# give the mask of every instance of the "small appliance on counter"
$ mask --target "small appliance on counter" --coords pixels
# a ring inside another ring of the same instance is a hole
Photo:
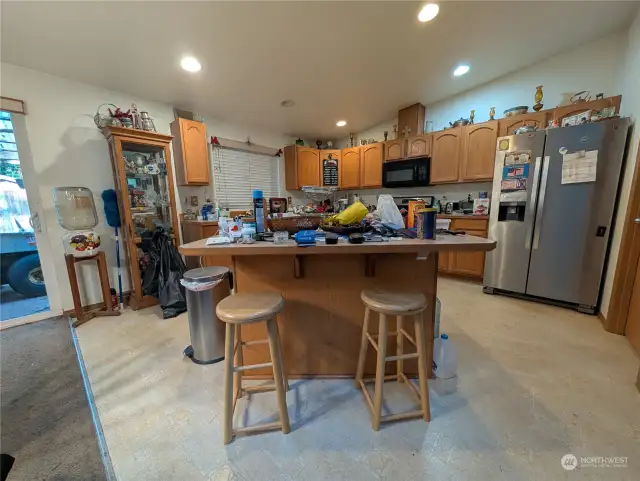
[[[456,213],[460,211],[460,202],[447,202],[445,208],[445,214],[452,214]]]
[[[466,201],[460,201],[459,205],[461,213],[465,215],[469,215],[473,214],[474,210],[474,203],[472,198],[470,193]]]

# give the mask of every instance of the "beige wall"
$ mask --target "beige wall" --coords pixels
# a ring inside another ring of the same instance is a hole
[[[601,306],[601,312],[606,318],[609,308],[609,303],[612,291],[612,286],[621,240],[624,219],[627,208],[640,138],[640,128],[638,124],[640,117],[640,8],[627,34],[626,54],[620,81],[620,88],[623,96],[622,109],[622,115],[631,117],[635,122],[631,136],[630,144],[615,224],[616,225],[612,239],[609,261],[604,283]]]
[[[111,229],[105,222],[101,192],[114,186],[107,143],[92,119],[99,104],[107,102],[126,108],[134,101],[140,110],[147,110],[153,118],[159,133],[170,134],[169,124],[174,118],[171,105],[152,102],[123,93],[115,92],[5,63],[0,63],[0,92],[2,96],[17,98],[25,101],[27,108],[26,125],[44,218],[43,223],[52,254],[54,267],[52,274],[56,278],[60,293],[60,304],[64,310],[73,307],[64,260],[64,251],[61,238],[66,232],[58,224],[52,197],[52,188],[65,185],[85,186],[92,190],[99,218],[96,230],[101,236],[103,248],[109,265],[111,284],[115,286],[117,278],[114,240]],[[234,126],[205,115],[208,134],[243,141],[250,136],[253,143],[278,148],[293,142],[293,138],[245,126]],[[101,298],[95,267],[82,264],[79,268],[80,279],[84,280],[83,299],[86,304],[99,302]],[[185,196],[192,192],[202,198],[205,188],[177,188],[178,211],[182,211]],[[128,291],[128,282],[125,274],[123,288]]]

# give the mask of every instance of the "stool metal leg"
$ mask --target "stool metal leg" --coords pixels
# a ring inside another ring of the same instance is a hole
[[[360,388],[360,382],[362,379],[364,372],[365,363],[367,350],[369,342],[367,337],[370,315],[370,309],[366,306],[365,311],[364,322],[362,332],[360,349],[359,353],[358,362],[355,380],[355,384],[356,388]]]
[[[272,362],[274,381],[283,433],[290,433],[290,426],[286,402],[286,397],[283,380],[284,381],[281,363],[281,356],[279,349],[278,331],[275,318],[267,319],[267,326],[270,351]]]
[[[416,345],[418,353],[418,368],[419,374],[420,396],[421,408],[423,412],[423,419],[428,422],[430,419],[430,406],[427,373],[428,373],[426,356],[427,350],[425,344],[425,338],[424,323],[422,313],[414,316],[415,335]]]
[[[234,355],[234,342],[235,326],[227,322],[226,326],[225,349],[224,374],[224,384],[223,388],[224,394],[224,421],[223,430],[224,444],[228,444],[232,441],[233,435],[233,395]]]
[[[388,332],[387,318],[385,314],[379,313],[379,320],[378,347],[377,357],[376,376],[374,398],[374,405],[372,425],[374,430],[378,431],[380,427],[382,407],[384,378],[385,376],[386,352]]]
[[[397,318],[397,356],[401,357],[404,353],[404,335],[402,334],[403,324],[403,316],[398,315]],[[400,358],[397,361],[397,368],[398,382],[403,382],[403,379],[401,375],[404,371],[404,360]]]

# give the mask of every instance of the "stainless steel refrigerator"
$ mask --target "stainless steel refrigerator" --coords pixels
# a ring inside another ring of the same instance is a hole
[[[630,120],[623,118],[498,138],[488,236],[497,241],[497,248],[487,254],[484,276],[484,293],[508,293],[575,308],[582,312],[595,313],[597,309],[616,205]]]

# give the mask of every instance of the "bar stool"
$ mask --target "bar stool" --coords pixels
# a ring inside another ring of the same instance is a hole
[[[377,431],[381,428],[379,423],[421,417],[426,421],[430,421],[430,409],[427,374],[427,366],[424,323],[422,313],[428,304],[423,293],[403,293],[374,289],[361,291],[361,298],[366,308],[355,382],[357,387],[361,388],[372,417],[372,428]],[[382,416],[383,386],[386,380],[395,380],[405,383],[416,397],[421,407],[420,410],[397,414]],[[369,342],[377,352],[376,375],[374,379],[363,380],[366,355]],[[404,360],[418,358],[419,392],[403,372]],[[371,335],[368,331],[371,310],[379,313],[379,330],[377,335]],[[387,357],[387,340],[389,335],[397,335],[397,355]],[[408,316],[414,317],[415,339],[403,328],[403,318]],[[385,376],[386,362],[397,361],[397,374]],[[397,332],[388,332],[387,316],[397,316]],[[416,353],[404,354],[404,342],[405,338],[416,347]],[[365,384],[375,381],[374,397],[373,402]]]
[[[282,361],[282,353],[276,317],[284,308],[284,299],[277,293],[240,293],[228,297],[219,302],[216,309],[217,317],[226,323],[224,381],[224,443],[229,444],[235,434],[260,432],[281,429],[285,434],[291,432],[285,396],[288,385]],[[238,397],[247,392],[262,392],[276,390],[280,422],[265,423],[233,430],[233,415]],[[258,369],[272,366],[274,379],[273,385],[253,386],[242,388],[242,373],[247,370]],[[246,346],[269,343],[271,362],[244,366],[242,355],[242,346]],[[268,339],[242,342],[241,325],[266,321]]]

